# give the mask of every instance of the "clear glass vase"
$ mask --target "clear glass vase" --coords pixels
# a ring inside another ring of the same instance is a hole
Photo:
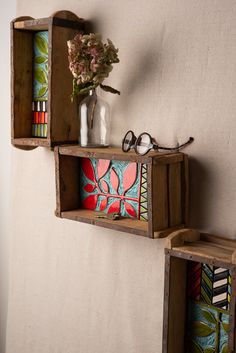
[[[110,142],[110,111],[108,103],[103,100],[102,98],[97,95],[96,90],[90,90],[89,94],[86,98],[82,100],[79,106],[80,132],[79,141],[80,147],[108,147]]]

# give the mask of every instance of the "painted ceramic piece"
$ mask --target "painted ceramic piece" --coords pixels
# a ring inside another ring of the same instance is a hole
[[[34,43],[33,48],[34,46],[33,69],[33,101],[43,100],[47,100],[48,90],[48,31],[39,31],[34,34]]]
[[[188,296],[195,300],[200,300],[205,303],[214,305],[216,307],[228,310],[231,297],[231,279],[230,270],[214,266],[211,266],[207,264],[203,264],[195,262],[189,262],[188,269]]]
[[[123,161],[118,161],[87,158],[81,158],[80,188],[81,202],[83,208],[110,213],[116,212],[125,217],[147,220],[147,167],[138,163]]]
[[[228,352],[228,342],[229,320],[229,314],[226,310],[222,310],[215,307],[214,306],[199,302],[196,302],[189,300],[188,310],[187,325],[187,353],[224,353]]]

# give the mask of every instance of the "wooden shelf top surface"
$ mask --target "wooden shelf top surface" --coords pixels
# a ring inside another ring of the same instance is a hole
[[[24,146],[35,146],[50,147],[50,140],[46,138],[33,137],[29,137],[27,138],[16,138],[12,139],[12,143],[13,145]]]
[[[66,146],[62,146],[58,147],[59,154],[64,155],[74,156],[81,157],[85,157],[106,159],[117,160],[127,160],[137,162],[147,163],[151,163],[154,158],[159,160],[168,158],[169,160],[174,159],[177,161],[183,161],[183,153],[177,152],[161,152],[151,151],[146,155],[142,156],[137,154],[132,150],[128,152],[123,152],[121,148],[117,147],[97,148],[85,148],[78,145],[70,145]]]
[[[234,240],[228,239],[205,233],[201,233],[194,231],[195,233],[190,234],[184,233],[190,230],[180,230],[180,231],[172,233],[167,241],[167,252],[169,251],[177,256],[192,260],[203,258],[209,260],[210,264],[215,262],[236,265],[236,241]]]

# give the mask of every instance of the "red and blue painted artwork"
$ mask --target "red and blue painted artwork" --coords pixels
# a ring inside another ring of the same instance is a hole
[[[147,181],[147,170],[146,165],[127,161],[120,161],[89,158],[82,158],[81,161],[80,184],[80,196],[82,208],[98,211],[102,211],[109,214],[115,212],[125,217],[147,220],[147,191],[146,187]]]

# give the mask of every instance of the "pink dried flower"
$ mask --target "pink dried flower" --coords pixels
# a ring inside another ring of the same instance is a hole
[[[73,76],[73,91],[72,96],[87,93],[90,89],[95,88],[99,85],[104,90],[119,94],[120,92],[108,86],[101,85],[104,79],[108,77],[113,68],[112,63],[119,63],[118,53],[118,49],[115,48],[111,40],[107,39],[107,43],[103,43],[102,40],[101,35],[97,33],[91,33],[88,35],[77,34],[72,40],[67,41],[68,51],[69,68]]]

